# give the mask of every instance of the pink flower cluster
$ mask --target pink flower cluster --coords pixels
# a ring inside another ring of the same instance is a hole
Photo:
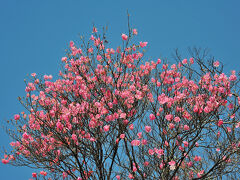
[[[190,75],[184,73],[190,71],[197,59],[183,59],[177,64],[161,64],[161,58],[155,61],[140,63],[144,57],[144,49],[148,43],[142,41],[136,44],[128,45],[130,39],[139,33],[134,28],[131,33],[121,35],[124,46],[114,49],[108,47],[94,26],[87,49],[78,48],[73,41],[70,42],[68,55],[61,58],[64,65],[64,71],[59,72],[60,79],[53,80],[52,75],[44,75],[43,80],[38,79],[35,73],[32,74],[33,81],[28,83],[26,87],[26,106],[29,110],[28,114],[24,113],[14,115],[15,122],[25,121],[19,126],[20,138],[16,141],[10,143],[14,150],[14,155],[4,155],[2,163],[6,164],[20,156],[29,159],[39,156],[43,162],[49,165],[49,170],[56,164],[60,166],[67,159],[71,162],[77,156],[81,157],[88,152],[88,157],[83,158],[78,164],[85,168],[78,180],[90,178],[94,172],[90,167],[86,168],[90,160],[94,159],[92,153],[99,147],[104,147],[101,152],[107,163],[113,156],[110,152],[120,149],[126,154],[126,168],[120,167],[127,171],[124,177],[134,179],[138,173],[147,179],[148,171],[143,172],[143,168],[156,169],[162,172],[173,172],[179,168],[191,177],[201,177],[205,171],[201,169],[204,157],[200,154],[192,157],[192,152],[204,147],[203,138],[194,138],[195,134],[202,135],[198,128],[210,128],[214,133],[212,134],[219,144],[224,141],[224,137],[232,136],[235,131],[239,132],[240,122],[236,120],[238,116],[236,112],[240,102],[240,97],[233,94],[232,88],[237,79],[236,71],[232,71],[230,76],[218,72],[219,62],[215,61],[212,65],[213,72],[202,71],[202,75],[193,79]],[[61,176],[65,179],[76,171],[75,167],[61,172]],[[235,151],[239,150],[240,142],[233,142],[228,144],[228,149]],[[40,176],[48,176],[47,171],[40,171]],[[214,150],[220,153],[220,147],[215,144]],[[136,153],[140,152],[146,154],[137,154],[143,158],[139,160],[137,155],[132,157]],[[52,162],[45,161],[50,153]],[[31,177],[37,178],[38,174],[34,172]],[[121,179],[120,174],[115,174],[116,179]],[[230,162],[231,158],[225,158],[226,163]],[[226,115],[220,112],[227,111]],[[178,179],[177,175],[172,179]]]

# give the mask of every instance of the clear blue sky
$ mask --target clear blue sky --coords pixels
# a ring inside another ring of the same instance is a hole
[[[78,34],[87,34],[91,32],[93,23],[99,28],[106,25],[109,27],[108,34],[109,40],[114,45],[121,42],[121,33],[127,32],[127,20],[126,11],[128,10],[131,16],[131,24],[139,30],[139,40],[148,41],[149,47],[147,55],[151,58],[156,58],[160,56],[169,57],[175,48],[180,48],[181,51],[185,51],[188,46],[208,47],[214,56],[225,64],[228,71],[232,69],[239,70],[240,61],[239,57],[240,51],[240,0],[234,0],[230,1],[222,0],[143,0],[97,0],[93,1],[89,0],[0,0],[0,56],[1,68],[0,75],[1,79],[0,98],[0,120],[2,124],[7,119],[12,118],[14,114],[23,110],[16,98],[25,94],[24,80],[28,74],[35,72],[40,75],[49,74],[56,75],[60,66],[60,60],[64,53],[65,48],[70,40],[78,40]],[[0,164],[0,180],[24,180],[30,178],[32,170]],[[7,146],[10,141],[2,129],[0,131],[1,142],[0,147]]]

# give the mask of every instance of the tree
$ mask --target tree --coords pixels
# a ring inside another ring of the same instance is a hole
[[[34,72],[26,84],[26,97],[18,98],[27,111],[15,115],[11,123],[17,129],[8,132],[14,141],[9,144],[13,147],[13,152],[5,154],[1,162],[41,169],[40,173],[32,173],[33,179],[75,179],[79,180],[94,179],[107,180],[116,179],[219,179],[223,177],[234,178],[239,178],[240,135],[239,106],[240,102],[238,81],[236,72],[232,71],[229,77],[223,73],[223,65],[207,55],[206,51],[195,49],[190,50],[191,59],[182,59],[177,50],[175,56],[177,63],[171,65],[163,62],[159,59],[147,63],[144,58],[144,49],[148,42],[133,44],[131,40],[137,35],[137,30],[129,28],[128,35],[122,34],[122,45],[115,49],[109,48],[105,33],[99,34],[94,26],[92,35],[88,41],[81,39],[81,44],[79,48],[71,41],[67,54],[62,60],[64,67],[56,80],[52,80],[52,75],[45,75],[43,79],[39,78]]]

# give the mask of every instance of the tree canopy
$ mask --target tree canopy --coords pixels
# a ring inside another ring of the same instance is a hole
[[[63,68],[59,73],[59,77],[54,78],[50,75],[46,75],[42,78],[33,73],[26,84],[26,96],[18,99],[26,111],[16,114],[11,121],[11,127],[16,127],[8,133],[14,139],[10,144],[13,148],[13,152],[6,152],[2,160],[4,164],[10,163],[17,166],[26,166],[41,169],[31,175],[33,179],[75,179],[79,180],[94,179],[104,180],[117,179],[217,179],[224,177],[233,178],[239,178],[240,134],[239,107],[240,102],[238,74],[234,70],[228,75],[224,73],[222,63],[207,55],[206,51],[192,48],[190,52],[190,57],[182,58],[176,50],[175,55],[176,64],[171,64],[158,59],[148,62],[144,55],[144,50],[148,43],[144,42],[133,43],[132,39],[138,34],[137,30],[129,27],[128,33],[121,34],[122,44],[116,48],[110,48],[105,32],[99,33],[95,26],[89,40],[82,38],[79,46],[71,40],[66,56],[62,57]]]

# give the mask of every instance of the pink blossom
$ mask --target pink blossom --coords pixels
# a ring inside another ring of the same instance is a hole
[[[184,130],[187,131],[190,129],[188,125],[184,125]]]
[[[233,109],[234,106],[231,102],[228,106],[229,109]]]
[[[173,115],[171,114],[169,114],[164,117],[168,120],[166,121],[171,121],[173,119]]]
[[[92,40],[92,42],[95,38],[92,34],[90,38]]]
[[[126,113],[121,113],[120,116],[120,118],[125,119],[126,117]]]
[[[229,117],[232,119],[235,118],[235,114],[233,114]]]
[[[148,151],[149,155],[154,155],[154,153],[155,153],[153,149],[149,149]]]
[[[36,73],[31,73],[31,76],[34,77],[36,76]]]
[[[137,170],[136,166],[134,164],[133,168],[133,172],[136,172]]]
[[[161,64],[161,59],[157,59],[157,64]]]
[[[183,59],[182,62],[182,64],[187,64],[187,59]]]
[[[181,122],[179,121],[181,120],[178,116],[174,118],[174,120],[176,123]]]
[[[184,146],[187,147],[188,147],[189,143],[187,141],[183,141]]]
[[[102,56],[101,55],[97,55],[97,59],[98,61],[102,59]]]
[[[222,118],[221,120],[220,118],[217,125],[220,126],[218,127],[222,126],[223,122]]]
[[[132,146],[139,146],[140,144],[140,140],[133,140],[131,143]]]
[[[230,132],[231,132],[231,128],[229,127],[227,127],[227,131]]]
[[[125,137],[125,134],[121,134],[120,137],[122,139],[126,138]]]
[[[20,119],[20,115],[19,114],[15,114],[14,117],[15,120],[19,120]]]
[[[216,61],[212,64],[216,67],[219,67],[219,61]]]
[[[171,166],[173,166],[177,163],[176,162],[172,160],[173,161],[171,161],[167,163]]]
[[[229,79],[231,81],[236,81],[237,80],[237,76],[234,74],[230,76]]]
[[[142,137],[142,132],[138,132],[137,135],[140,140]]]
[[[161,84],[158,80],[156,84],[157,84],[157,87],[160,87],[161,85]]]
[[[93,33],[97,33],[97,28],[95,27],[93,27]]]
[[[194,58],[190,58],[190,63],[193,64],[194,64]]]
[[[129,121],[127,120],[123,120],[124,125],[127,125]]]
[[[193,162],[191,161],[187,163],[188,167],[192,167],[193,166]]]
[[[181,146],[178,147],[180,151],[183,151],[185,149]]]
[[[92,137],[91,136],[89,140],[92,142],[95,142],[96,140],[96,139]]]
[[[148,134],[151,130],[151,126],[145,126],[145,130]]]
[[[162,169],[164,168],[164,163],[162,161],[159,166],[161,170]]]
[[[27,140],[29,137],[29,135],[25,132],[22,136],[23,138]]]
[[[146,139],[142,139],[141,142],[142,145],[147,145],[147,140]]]
[[[156,149],[155,152],[160,156],[164,154],[164,150],[162,149]]]
[[[120,175],[117,175],[116,178],[118,180],[120,180]]]
[[[122,38],[123,40],[127,40],[128,38],[129,37],[125,34],[122,34]]]
[[[169,127],[170,129],[174,129],[175,125],[173,123],[169,123]]]
[[[95,128],[97,125],[96,121],[92,120],[89,122],[89,127],[91,128]],[[58,126],[61,127],[61,122],[59,125],[57,122],[57,128]],[[59,129],[60,129],[60,128],[59,127]]]
[[[134,179],[134,177],[130,172],[128,177],[131,179]]]
[[[76,134],[72,134],[72,139],[75,141],[77,141],[77,135]]]
[[[105,125],[103,128],[105,132],[108,132],[110,128],[110,125]]]
[[[9,160],[3,159],[2,158],[2,163],[5,164],[9,163]]]
[[[132,124],[130,124],[129,127],[130,130],[133,130],[134,129],[134,125]]]
[[[44,176],[48,175],[46,174],[48,173],[44,171],[40,171],[40,174]]]
[[[74,42],[72,41],[70,41],[70,47],[73,47],[74,46]]]
[[[67,62],[67,57],[62,57],[61,61],[62,59],[62,62]]]
[[[37,173],[32,173],[32,177],[35,178],[37,177]]]
[[[150,114],[149,116],[150,120],[155,120],[156,118],[154,114]]]
[[[10,145],[12,146],[16,146],[16,143],[15,142],[11,142]]]
[[[133,29],[133,34],[136,35],[138,34],[137,29]]]
[[[56,124],[57,128],[61,130],[63,129],[63,126],[59,120]]]
[[[236,122],[235,128],[239,128],[240,126],[240,120],[237,124]]]
[[[142,47],[142,48],[146,46],[147,46],[148,42],[140,42],[140,47]]]
[[[69,175],[65,172],[62,173],[63,179],[64,179]]]
[[[144,166],[148,166],[149,164],[148,160],[147,162],[146,160],[144,163]]]
[[[174,170],[175,168],[175,166],[176,162],[172,160],[173,161],[168,162],[168,163],[170,166],[170,170]]]
[[[201,178],[201,176],[204,172],[204,170],[201,170],[201,171],[197,173],[198,178]]]
[[[194,159],[194,161],[201,161],[201,157],[199,156],[195,156]]]

